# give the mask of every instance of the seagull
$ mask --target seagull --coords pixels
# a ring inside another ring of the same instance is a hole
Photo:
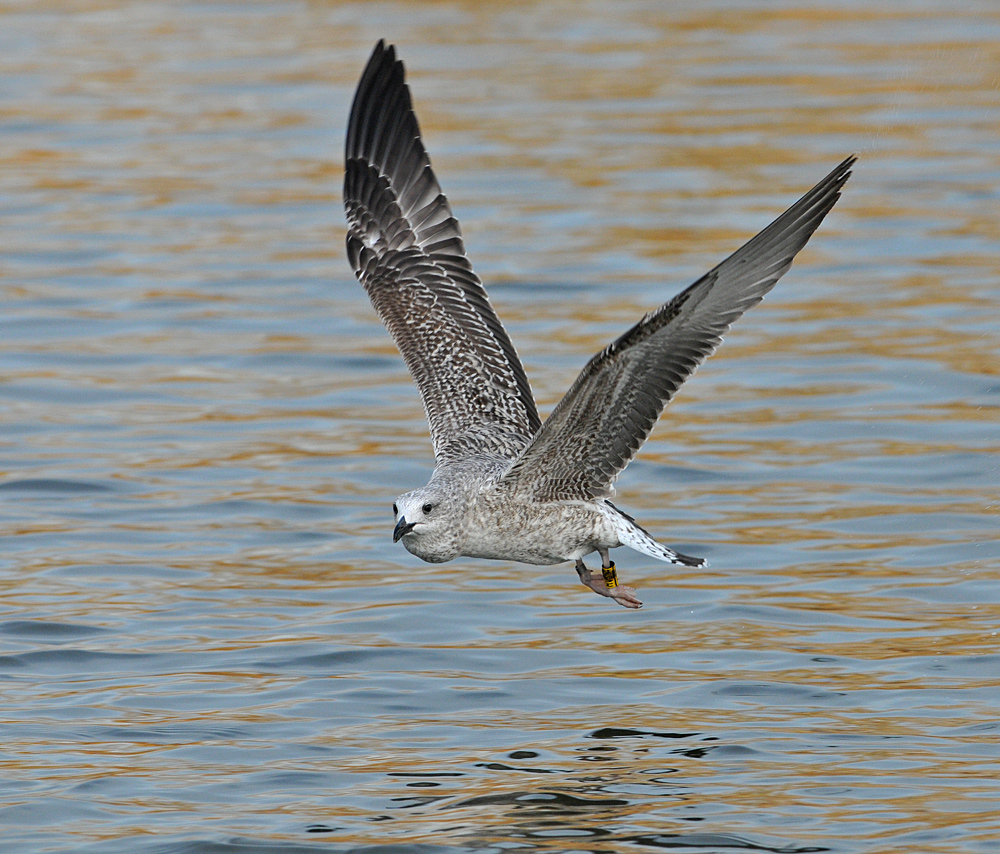
[[[633,588],[620,584],[608,550],[622,545],[659,560],[697,568],[707,563],[661,544],[612,501],[615,479],[634,457],[678,388],[717,347],[733,322],[771,290],[839,198],[856,157],[848,157],[796,203],[741,248],[594,355],[543,424],[519,357],[468,259],[459,226],[431,168],[396,48],[379,40],[362,75],[352,105],[346,138],[344,195],[348,261],[402,355],[420,393],[429,424],[436,466],[427,485],[400,495],[393,506],[393,540],[424,561],[438,563],[465,556],[547,566],[572,560],[583,585],[629,609],[643,605]],[[595,552],[600,556],[602,573],[588,569],[583,558]]]

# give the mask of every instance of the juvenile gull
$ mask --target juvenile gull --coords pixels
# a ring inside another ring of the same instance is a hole
[[[582,583],[630,609],[642,606],[632,587],[620,586],[608,550],[623,545],[660,560],[693,567],[706,564],[659,543],[611,502],[614,481],[642,446],[663,409],[687,377],[717,348],[730,325],[774,286],[838,199],[856,158],[849,157],[762,232],[681,293],[650,314],[592,358],[543,425],[520,360],[466,255],[460,229],[430,165],[395,48],[379,41],[363,73],[352,106],[346,139],[344,200],[348,225],[347,254],[356,274],[399,349],[418,387],[430,426],[436,466],[428,485],[397,497],[393,538],[422,560],[438,563],[462,556],[547,565],[573,560]],[[602,560],[602,574],[589,571],[582,558],[596,551]]]

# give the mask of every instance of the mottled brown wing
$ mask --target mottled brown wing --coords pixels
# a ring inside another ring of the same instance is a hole
[[[514,459],[541,425],[524,369],[478,278],[467,259],[460,229],[436,180],[421,139],[401,61],[396,61],[394,48],[379,41],[363,73],[352,105],[346,141],[344,199],[348,225],[347,254],[377,313],[393,337],[419,389],[428,418],[437,462],[441,463],[479,453],[499,454]]]
[[[717,347],[731,324],[769,292],[837,201],[855,160],[851,156],[763,231],[690,287],[649,315],[598,354],[588,364],[497,488],[524,495],[539,501],[589,499],[612,495],[611,484],[619,472],[634,458],[667,403],[682,384]]]

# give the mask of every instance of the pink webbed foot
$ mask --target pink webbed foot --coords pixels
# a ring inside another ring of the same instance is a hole
[[[621,586],[617,584],[617,576],[613,561],[609,566],[602,569],[602,576],[590,571],[581,560],[577,560],[576,569],[582,583],[599,595],[611,598],[621,606],[632,609],[642,608],[642,601],[637,597],[635,589],[627,586]]]

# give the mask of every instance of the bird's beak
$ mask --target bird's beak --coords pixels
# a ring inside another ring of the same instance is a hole
[[[407,523],[405,517],[400,516],[394,529],[393,534],[393,543],[398,542],[403,536],[414,529],[415,523]]]

